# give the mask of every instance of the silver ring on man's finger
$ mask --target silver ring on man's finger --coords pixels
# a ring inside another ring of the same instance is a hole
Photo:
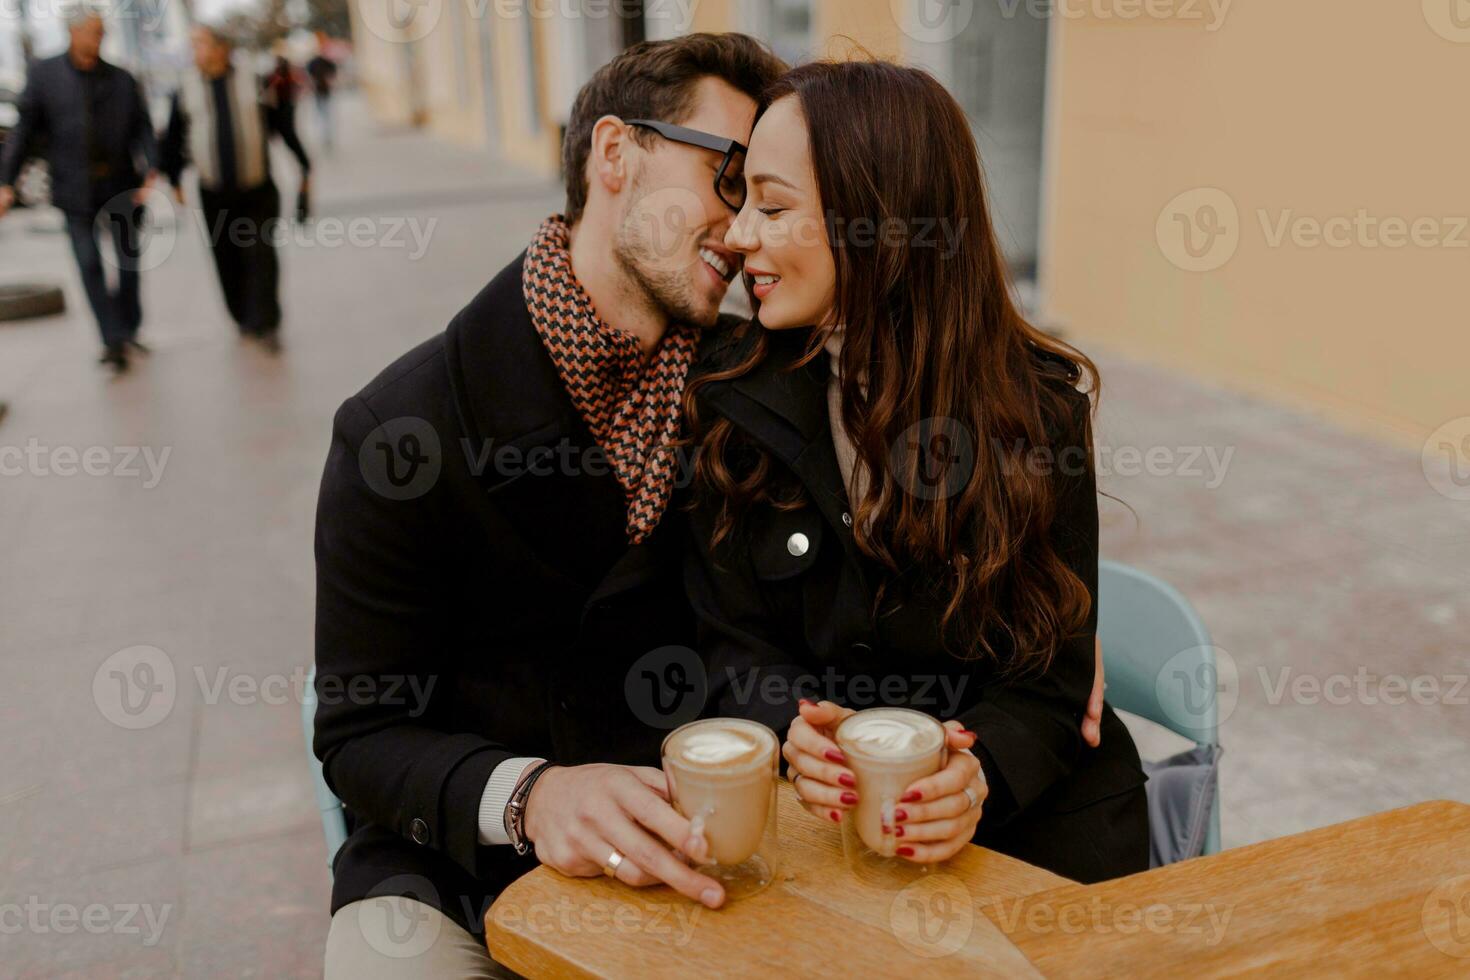
[[[969,799],[970,803],[968,810],[972,810],[981,804],[977,793],[970,786],[965,786],[964,791]]]

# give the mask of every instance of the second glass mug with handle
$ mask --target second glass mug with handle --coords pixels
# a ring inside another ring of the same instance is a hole
[[[932,716],[907,708],[877,707],[856,712],[840,722],[834,737],[855,777],[858,802],[842,821],[843,850],[850,869],[862,880],[873,884],[900,886],[929,871],[929,867],[897,856],[898,839],[892,831],[896,825],[895,814],[910,784],[941,770],[947,762],[947,739],[944,727]]]
[[[770,885],[776,871],[777,833],[777,785],[779,743],[774,733],[764,725],[742,719],[714,718],[691,722],[671,732],[664,740],[660,755],[674,808],[691,823],[692,833],[707,840],[709,860],[699,869],[722,883],[728,900],[750,896]]]

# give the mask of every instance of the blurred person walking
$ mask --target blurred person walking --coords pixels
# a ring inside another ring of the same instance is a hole
[[[278,53],[272,69],[263,82],[265,104],[281,117],[289,116],[292,130],[294,130],[295,106],[302,84],[297,70],[286,55]]]
[[[0,218],[15,203],[14,183],[27,156],[43,138],[51,177],[53,204],[65,214],[67,230],[88,300],[96,319],[104,347],[100,361],[119,373],[127,369],[129,351],[147,351],[136,338],[142,319],[138,263],[144,200],[156,177],[157,149],[144,95],[137,81],[126,71],[102,60],[99,53],[106,28],[96,8],[78,3],[65,13],[70,38],[67,52],[33,63],[19,108],[19,120],[0,157]],[[115,253],[116,283],[109,287],[99,240],[100,226],[106,226]]]
[[[325,54],[326,36],[318,31],[318,53],[306,63],[306,71],[311,80],[321,140],[326,153],[334,152],[335,137],[332,98],[338,69],[336,63]]]
[[[260,341],[271,352],[279,351],[279,267],[273,233],[280,216],[280,196],[269,167],[269,138],[278,135],[300,163],[302,193],[309,187],[310,161],[296,133],[292,113],[282,112],[248,67],[232,65],[232,43],[213,27],[197,26],[191,34],[196,71],[187,73],[172,101],[170,117],[161,148],[162,169],[172,183],[177,201],[184,202],[180,176],[190,160],[197,170],[205,228],[227,306],[243,337]]]

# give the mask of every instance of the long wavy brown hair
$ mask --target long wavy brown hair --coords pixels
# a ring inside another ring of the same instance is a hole
[[[1017,307],[991,220],[978,153],[965,114],[946,90],[927,72],[877,60],[809,63],[786,74],[764,93],[763,107],[793,95],[803,111],[836,274],[834,322],[844,327],[840,359],[842,420],[868,481],[861,498],[851,501],[856,544],[894,577],[917,569],[944,603],[942,630],[951,653],[963,659],[993,659],[1006,673],[1044,670],[1061,641],[1083,629],[1089,613],[1088,588],[1060,557],[1051,534],[1058,504],[1055,472],[1031,464],[1037,447],[1082,446],[1089,467],[1092,451],[1090,416],[1075,388],[1097,392],[1097,370],[1085,355],[1029,325]],[[693,382],[686,396],[685,409],[697,442],[696,498],[721,500],[712,547],[730,537],[742,513],[757,505],[787,508],[805,505],[803,493],[725,418],[700,421],[696,398],[703,385],[748,374],[768,355],[766,331],[754,322],[743,327],[748,355]],[[925,444],[940,437],[970,441],[974,461],[948,493],[920,492]],[[832,329],[818,327],[795,368],[817,356]],[[857,228],[892,228],[896,218],[908,234],[857,235]],[[918,433],[919,451],[904,451]]]

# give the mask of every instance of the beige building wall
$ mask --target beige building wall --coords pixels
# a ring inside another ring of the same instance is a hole
[[[739,12],[736,6],[738,0],[692,0],[695,4],[692,9],[692,20],[689,33],[708,32],[726,32],[739,29]]]
[[[432,132],[446,140],[469,146],[486,146],[487,136],[478,23],[470,12],[479,9],[479,4],[467,4],[460,0],[444,0],[440,21],[433,30],[417,44],[417,54],[422,73],[421,92],[426,121]]]
[[[546,103],[548,71],[546,63],[549,47],[546,20],[522,16],[495,19],[492,25],[494,89],[502,155],[509,161],[541,174],[554,177],[559,171],[559,132]],[[534,76],[538,84],[529,83]]]
[[[1470,195],[1467,183],[1470,137],[1462,100],[1470,65],[1470,30],[1456,31],[1447,17],[1437,31],[1425,14],[1434,4],[1293,0],[1234,4],[1214,29],[1185,20],[1055,19],[1041,285],[1045,309],[1085,344],[1090,339],[1187,373],[1319,411],[1360,430],[1418,443],[1442,423],[1470,413],[1470,303]]]
[[[390,32],[387,37],[380,24],[369,25],[372,14],[365,15],[360,1],[355,0],[347,5],[352,25],[353,57],[359,89],[377,119],[387,124],[406,125],[412,121],[412,105],[410,99],[409,66],[403,42],[395,39]]]
[[[557,173],[558,133],[545,105],[548,20],[525,14],[525,5],[439,0],[418,6],[403,26],[387,23],[382,0],[353,0],[349,7],[352,16],[356,64],[361,86],[377,119],[393,124],[421,124],[442,138],[468,146],[497,146],[502,157],[538,173],[553,176]],[[485,58],[493,68],[493,84],[487,92]],[[496,132],[488,131],[493,118]]]
[[[813,13],[814,55],[818,57],[845,58],[852,54],[852,40],[877,56],[898,59],[904,55],[904,42],[890,0],[815,0],[812,6]]]

